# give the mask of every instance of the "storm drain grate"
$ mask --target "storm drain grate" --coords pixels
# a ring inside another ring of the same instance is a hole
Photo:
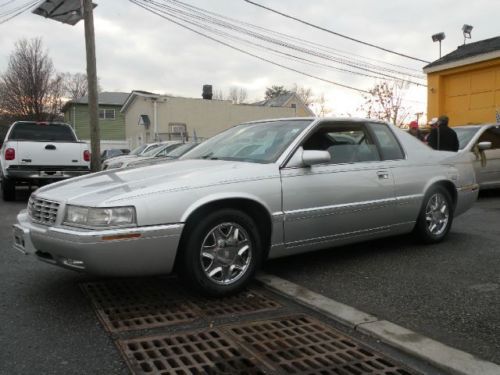
[[[175,287],[160,279],[154,280],[123,280],[89,283],[81,284],[82,290],[90,297],[99,318],[106,329],[111,332],[152,328],[169,325],[186,323],[197,319],[200,315],[198,307],[184,298]]]
[[[114,280],[81,284],[82,291],[90,298],[100,320],[108,331],[112,332],[154,328],[164,326],[186,323],[204,317],[212,318],[233,315],[241,315],[277,309],[281,307],[279,303],[263,294],[252,290],[243,291],[237,295],[218,299],[209,299],[191,295],[183,290],[174,279],[167,279],[156,278],[150,279]]]
[[[265,374],[264,365],[258,363],[258,361],[217,330],[211,329],[205,331],[135,339],[118,342],[119,347],[124,355],[131,370],[135,374]]]
[[[350,375],[375,374],[408,375],[414,373],[389,359],[375,353],[369,349],[362,347],[351,339],[344,336],[339,332],[307,316],[301,315],[270,320],[253,322],[227,327],[226,331],[236,338],[243,345],[248,346],[261,357],[288,374],[327,374]]]
[[[198,299],[192,302],[197,304],[206,316],[211,317],[216,317],[232,315],[239,315],[277,309],[281,307],[279,303],[268,297],[253,290],[247,290],[236,295],[217,299]]]
[[[139,375],[146,374],[284,374],[294,374],[381,375],[411,375],[416,373],[390,359],[362,346],[334,329],[308,316],[298,315],[235,325],[221,326],[193,332],[139,338],[117,341],[118,346],[125,358],[132,373]]]

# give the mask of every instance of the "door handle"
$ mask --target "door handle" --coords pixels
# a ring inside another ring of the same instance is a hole
[[[385,171],[378,171],[377,174],[378,178],[381,179],[389,179],[389,172]]]

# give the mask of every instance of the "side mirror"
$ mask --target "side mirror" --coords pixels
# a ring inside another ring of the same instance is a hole
[[[478,149],[481,151],[483,151],[491,148],[492,144],[491,142],[487,141],[483,142],[479,142],[477,145]]]
[[[310,150],[304,150],[302,154],[302,162],[304,166],[311,166],[316,164],[320,164],[327,163],[331,161],[331,156],[329,152],[328,151]]]

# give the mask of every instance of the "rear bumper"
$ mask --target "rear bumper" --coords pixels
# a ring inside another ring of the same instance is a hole
[[[13,240],[15,249],[29,255],[35,255],[39,260],[66,268],[106,276],[138,276],[170,273],[172,271],[182,231],[184,224],[176,224],[120,229],[102,230],[94,231],[73,229],[65,227],[49,227],[32,223],[29,218],[26,210],[22,210],[17,218],[17,222],[13,228]]]
[[[20,169],[16,169],[8,168],[5,173],[6,178],[21,180],[52,180],[65,179],[79,176],[84,175],[90,173],[90,169],[68,170],[55,170],[52,168],[49,170],[40,170]]]

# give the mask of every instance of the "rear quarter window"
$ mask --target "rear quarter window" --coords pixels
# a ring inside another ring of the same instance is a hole
[[[22,141],[37,141],[60,142],[75,142],[76,139],[72,130],[69,125],[63,124],[37,123],[21,122],[13,125],[13,127],[9,136],[9,140]]]
[[[387,125],[379,123],[370,123],[369,126],[373,132],[379,146],[383,161],[384,160],[393,160],[404,159],[404,154],[402,149],[398,141],[395,136],[391,130]]]

